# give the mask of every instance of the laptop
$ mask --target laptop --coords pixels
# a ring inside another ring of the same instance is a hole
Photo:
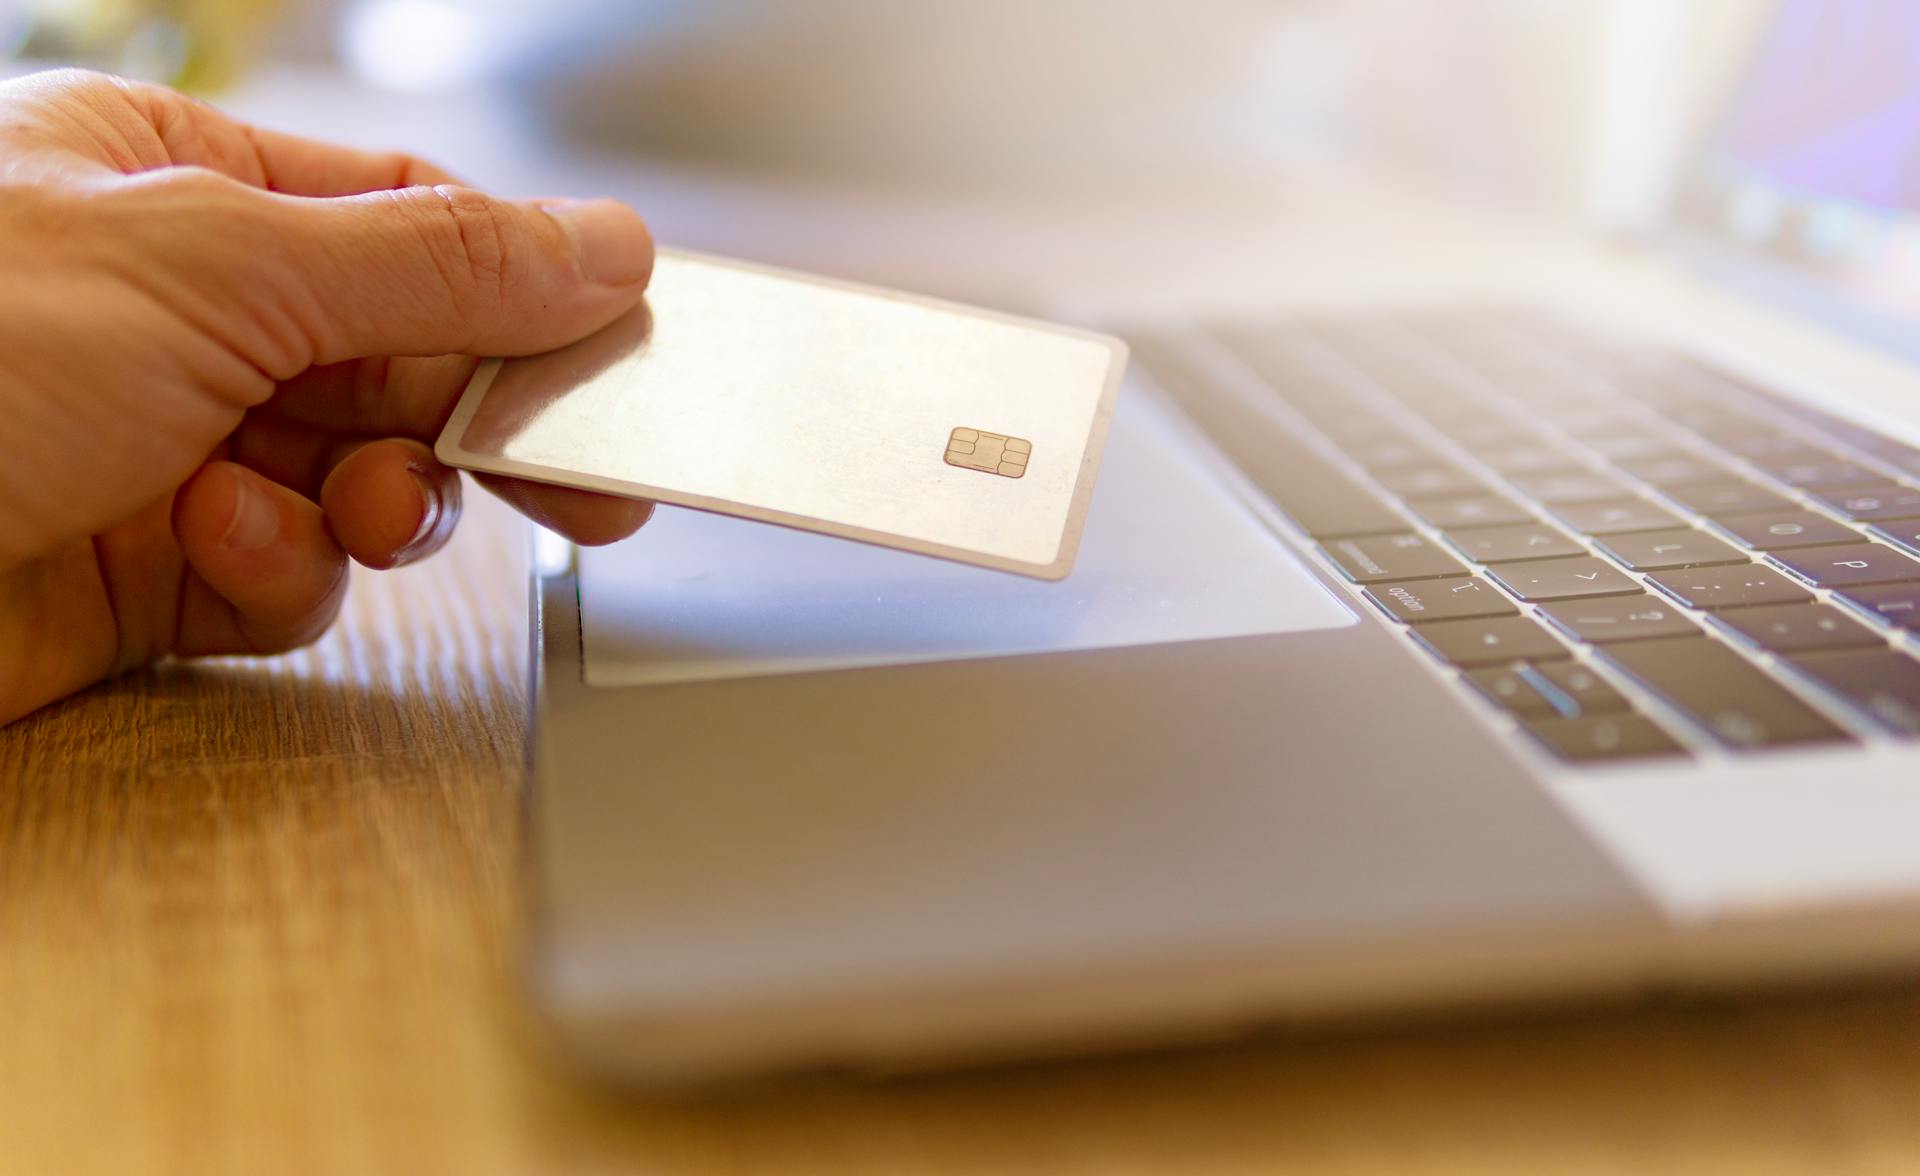
[[[629,543],[580,551],[543,536],[534,555],[529,991],[554,1039],[595,1072],[673,1085],[822,1067],[882,1071],[1228,1037],[1300,1021],[1908,970],[1920,954],[1920,371],[1913,366],[1920,223],[1908,215],[1920,110],[1883,72],[1830,69],[1853,45],[1898,45],[1906,80],[1920,79],[1916,17],[1901,4],[1788,2],[1682,178],[1667,228],[1633,246],[1507,224],[1362,176],[1299,190],[1279,211],[1269,287],[1231,305],[1104,320],[1134,347],[1074,574],[1058,585],[670,507]]]

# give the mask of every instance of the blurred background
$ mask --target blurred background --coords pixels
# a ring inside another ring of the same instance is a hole
[[[179,85],[267,125],[373,146],[405,147],[510,193],[607,193],[638,202],[665,241],[1005,303],[1043,302],[1032,274],[1076,274],[1079,288],[1131,289],[1186,272],[1188,231],[1267,223],[1332,169],[1359,166],[1406,175],[1529,218],[1628,235],[1645,232],[1673,207],[1718,231],[1778,237],[1779,251],[1810,263],[1881,225],[1859,198],[1800,207],[1731,156],[1716,175],[1679,166],[1710,133],[1758,33],[1781,5],[1765,0],[977,0],[42,0],[0,0],[0,48],[17,69],[71,61]],[[1809,12],[1861,7],[1861,0],[1788,0]]]

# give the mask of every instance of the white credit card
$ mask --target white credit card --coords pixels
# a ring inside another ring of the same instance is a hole
[[[454,467],[697,508],[1047,579],[1061,579],[1072,569],[1127,351],[1116,338],[930,299],[677,251],[661,250],[645,304],[594,336],[553,353],[481,364],[437,442],[436,455]]]

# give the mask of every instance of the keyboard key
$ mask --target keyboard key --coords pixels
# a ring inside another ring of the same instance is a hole
[[[1751,398],[1743,387],[1718,372],[1705,369],[1692,360],[1646,344],[1633,347],[1640,355],[1642,377],[1635,392],[1643,398],[1666,407],[1670,416],[1677,420],[1685,412],[1694,419],[1722,421],[1739,420],[1738,431],[1751,432],[1765,427],[1765,422],[1753,419]],[[1702,432],[1714,430],[1713,424],[1697,425]]]
[[[1372,415],[1364,404],[1357,402],[1351,392],[1341,390],[1324,397],[1305,398],[1295,389],[1287,389],[1287,396],[1295,408],[1319,429],[1332,435],[1336,430],[1344,432],[1353,429],[1353,422],[1372,420]],[[1406,434],[1402,432],[1376,434],[1371,440],[1360,442],[1364,446],[1379,445],[1384,447],[1407,446],[1411,443]],[[1416,446],[1409,459],[1420,457]],[[1362,425],[1360,431],[1365,432],[1368,426]]]
[[[1623,696],[1588,667],[1574,661],[1562,659],[1473,669],[1464,674],[1467,681],[1497,704],[1525,721],[1625,713],[1631,709]]]
[[[1920,631],[1920,584],[1905,583],[1874,586],[1858,586],[1841,588],[1836,591],[1837,598],[1874,618],[1907,629]]]
[[[1575,402],[1567,403],[1544,404],[1537,409],[1538,414],[1548,419],[1562,431],[1585,440],[1589,438],[1611,438],[1633,430],[1639,419],[1636,415],[1617,407],[1596,406],[1591,400],[1584,397]],[[1650,440],[1656,440],[1645,433],[1640,435]]]
[[[1584,548],[1560,532],[1543,524],[1519,524],[1496,527],[1448,530],[1443,537],[1466,557],[1477,562],[1486,563],[1584,554]]]
[[[1627,641],[1699,635],[1701,631],[1678,607],[1660,598],[1641,592],[1636,594],[1546,604],[1541,607],[1542,615],[1578,640],[1598,644]]]
[[[1628,488],[1612,478],[1589,472],[1561,473],[1512,476],[1508,479],[1521,494],[1539,503],[1551,505],[1618,499]]]
[[[1335,563],[1347,578],[1357,583],[1366,584],[1394,580],[1413,580],[1467,575],[1469,570],[1449,553],[1417,534],[1404,534],[1331,540],[1320,545],[1320,551]]]
[[[1754,563],[1742,566],[1650,573],[1646,581],[1689,607],[1712,610],[1753,605],[1803,602],[1812,600],[1811,594],[1783,574]]]
[[[1701,457],[1676,451],[1672,453],[1644,458],[1628,459],[1615,462],[1619,467],[1643,482],[1661,488],[1691,484],[1726,482],[1734,477],[1728,469]]]
[[[1248,470],[1248,476],[1266,492],[1296,526],[1314,538],[1334,538],[1348,534],[1379,534],[1405,529],[1407,522],[1331,465],[1314,465],[1281,456],[1277,461],[1293,461],[1283,469],[1264,469],[1257,475]],[[1261,456],[1274,457],[1274,446],[1262,446]],[[1231,455],[1236,450],[1222,446]],[[1243,454],[1249,446],[1240,446]]]
[[[1543,693],[1537,671],[1530,673],[1528,666],[1513,666],[1470,670],[1465,679],[1492,701],[1523,720],[1574,717],[1578,714],[1577,704],[1568,703],[1574,714],[1564,714],[1554,699]]]
[[[1510,663],[1525,660],[1548,660],[1567,656],[1565,648],[1535,621],[1524,617],[1499,617],[1439,622],[1423,625],[1414,630],[1415,638],[1442,660],[1463,667]]]
[[[1273,383],[1287,401],[1300,408],[1317,408],[1325,406],[1342,406],[1351,408],[1353,414],[1365,414],[1365,406],[1355,401],[1345,383],[1331,374],[1317,369],[1298,355],[1282,358],[1278,351],[1258,357],[1263,376]]]
[[[1346,454],[1363,467],[1374,473],[1408,467],[1424,467],[1434,462],[1436,456],[1431,448],[1412,441],[1401,435],[1377,436],[1373,439],[1344,445]]]
[[[1872,481],[1879,476],[1877,472],[1855,463],[1835,460],[1807,462],[1756,463],[1784,482],[1795,487],[1816,488],[1850,486]]]
[[[1492,415],[1467,415],[1454,419],[1434,422],[1434,429],[1470,451],[1494,451],[1521,446],[1537,439],[1534,434],[1514,424],[1506,418]]]
[[[1661,416],[1684,428],[1708,436],[1752,433],[1765,428],[1765,423],[1750,414],[1741,412],[1728,405],[1707,400],[1676,400],[1657,392],[1648,398]]]
[[[1474,578],[1383,583],[1367,587],[1364,594],[1391,617],[1410,624],[1517,614],[1517,610],[1509,599],[1487,582]]]
[[[1484,494],[1490,489],[1484,481],[1456,467],[1433,463],[1375,470],[1375,476],[1389,491],[1404,497],[1425,497]]]
[[[1920,519],[1910,521],[1891,521],[1886,523],[1869,525],[1866,529],[1869,534],[1887,540],[1913,555],[1920,556]]]
[[[1636,431],[1620,431],[1591,436],[1582,435],[1578,429],[1568,428],[1579,437],[1584,445],[1601,456],[1613,461],[1640,459],[1671,452],[1671,444],[1654,434]]]
[[[1630,533],[1603,537],[1596,542],[1600,549],[1633,571],[1648,571],[1716,564],[1745,563],[1747,558],[1733,547],[1699,530],[1684,528],[1671,530]]]
[[[1603,655],[1614,665],[1700,725],[1721,742],[1737,749],[1847,740],[1846,733],[1728,647],[1712,641],[1681,638],[1604,646]]]
[[[1732,610],[1712,615],[1712,620],[1751,645],[1776,653],[1799,653],[1885,645],[1885,639],[1838,609],[1826,604],[1792,604]]]
[[[1666,488],[1662,492],[1688,510],[1713,517],[1797,510],[1797,505],[1783,496],[1752,483],[1740,481],[1724,481]]]
[[[1563,719],[1547,719],[1526,724],[1525,729],[1555,754],[1566,759],[1585,762],[1684,755],[1683,747],[1648,718],[1629,714]]]
[[[1351,453],[1358,453],[1363,447],[1375,444],[1406,443],[1406,434],[1399,426],[1356,406],[1351,414],[1314,420],[1316,427]]]
[[[1896,734],[1909,735],[1920,734],[1920,665],[1908,656],[1885,649],[1814,654],[1791,659],[1789,664],[1841,696],[1873,723]]]
[[[1461,527],[1529,522],[1533,517],[1530,513],[1507,499],[1491,495],[1410,499],[1407,505],[1426,522],[1443,530]]]
[[[1498,449],[1473,449],[1472,456],[1504,476],[1511,477],[1538,474],[1581,472],[1584,464],[1579,459],[1565,450],[1541,442]]]
[[[1574,661],[1535,663],[1522,669],[1530,679],[1541,679],[1554,690],[1544,692],[1564,711],[1569,701],[1583,715],[1621,713],[1631,709],[1626,699],[1593,669]]]
[[[1901,441],[1867,430],[1866,435],[1856,439],[1856,444],[1879,458],[1897,464],[1905,462],[1920,464],[1920,449]]]
[[[1804,510],[1792,509],[1772,513],[1735,516],[1714,516],[1714,525],[1748,548],[1768,551],[1865,541],[1862,536],[1830,518]]]
[[[1920,580],[1920,563],[1888,546],[1873,544],[1849,544],[1768,553],[1768,558],[1817,586],[1827,587]]]
[[[1425,419],[1429,424],[1481,410],[1484,403],[1478,396],[1461,394],[1455,390],[1436,387],[1431,383],[1431,374],[1424,371],[1401,371],[1392,373],[1374,372],[1375,381],[1410,410]]]
[[[1920,475],[1920,451],[1885,438],[1876,437],[1869,441],[1863,442],[1862,446],[1886,463],[1905,473]]]
[[[1758,463],[1775,463],[1813,462],[1831,458],[1832,453],[1807,444],[1795,435],[1772,431],[1765,431],[1752,433],[1719,431],[1710,431],[1705,434],[1713,443],[1739,456]]]
[[[1889,443],[1879,433],[1869,427],[1839,420],[1819,414],[1819,418],[1813,422],[1826,433],[1828,437],[1842,443],[1880,456],[1879,450],[1886,447]],[[1905,448],[1894,442],[1894,448]]]
[[[1284,428],[1242,400],[1210,391],[1210,381],[1185,362],[1178,347],[1150,338],[1135,338],[1135,353],[1159,385],[1180,401],[1182,407],[1303,532],[1318,539],[1406,531],[1406,520]]]
[[[1873,521],[1920,518],[1920,490],[1891,483],[1882,483],[1831,488],[1815,493],[1815,497],[1838,512],[1855,521]]]
[[[1591,556],[1491,565],[1487,572],[1505,588],[1524,602],[1559,600],[1639,591],[1638,585],[1610,564]]]
[[[1639,498],[1622,498],[1601,502],[1562,505],[1554,508],[1552,513],[1572,530],[1585,535],[1600,535],[1669,528],[1681,525],[1681,520],[1671,513]]]

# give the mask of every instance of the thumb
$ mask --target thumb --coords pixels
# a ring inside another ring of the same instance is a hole
[[[639,302],[652,271],[653,244],[644,221],[628,206],[613,200],[512,202],[462,187],[441,184],[327,199],[281,197],[277,242],[317,364],[383,355],[526,354],[560,347],[599,329]]]

